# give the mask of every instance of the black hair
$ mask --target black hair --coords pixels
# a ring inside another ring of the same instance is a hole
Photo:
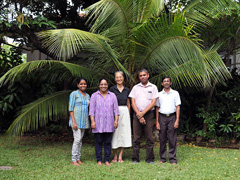
[[[138,75],[140,72],[144,72],[148,73],[149,72],[145,69],[142,69],[138,71]]]
[[[82,78],[77,78],[76,81],[77,84],[81,83],[79,82],[83,80],[87,83],[87,80],[85,78],[81,77]]]
[[[168,77],[171,83],[171,78],[168,76],[164,76],[162,79],[162,83],[163,82],[165,78],[166,80]]]
[[[109,87],[109,83],[107,79],[105,78],[101,78],[98,83],[99,86],[102,80],[105,80],[107,83]]]

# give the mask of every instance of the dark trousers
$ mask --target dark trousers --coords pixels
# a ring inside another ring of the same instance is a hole
[[[96,142],[95,143],[95,153],[97,161],[97,162],[102,161],[102,146],[104,143],[104,162],[110,161],[109,160],[109,159],[111,155],[111,146],[112,134],[114,133],[94,133]]]
[[[168,157],[170,162],[173,163],[177,163],[176,153],[177,151],[177,131],[174,127],[174,124],[176,120],[176,115],[173,115],[169,117],[167,117],[161,114],[159,114],[160,131],[159,135],[160,139],[160,161],[166,162],[167,160],[166,158],[167,150],[166,146],[167,140],[168,137],[169,146],[169,150]]]
[[[132,160],[135,161],[139,162],[140,144],[140,139],[142,135],[143,130],[146,138],[146,162],[149,162],[154,161],[154,153],[153,149],[154,145],[154,139],[152,131],[153,131],[154,121],[154,115],[153,111],[149,111],[149,112],[144,115],[144,116],[146,123],[147,124],[143,125],[141,124],[136,116],[136,114],[134,114],[133,121],[133,153]]]

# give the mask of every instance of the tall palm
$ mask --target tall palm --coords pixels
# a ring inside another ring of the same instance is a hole
[[[67,71],[66,76],[84,76],[89,79],[103,75],[111,79],[111,74],[117,70],[121,70],[125,72],[127,79],[127,83],[131,88],[136,82],[138,71],[142,68],[147,68],[151,74],[151,81],[160,87],[162,76],[167,75],[171,76],[174,86],[205,87],[211,86],[212,82],[217,83],[224,83],[226,79],[230,77],[229,73],[217,52],[217,46],[211,47],[204,51],[203,47],[196,31],[203,29],[205,25],[211,23],[211,14],[214,9],[215,12],[224,11],[235,2],[229,0],[214,0],[210,1],[206,0],[194,0],[185,11],[179,11],[168,14],[162,11],[164,6],[164,0],[101,0],[88,8],[89,18],[88,22],[92,28],[89,32],[73,29],[63,29],[53,30],[37,33],[47,50],[60,61],[37,61],[24,64],[7,72],[0,80],[1,84],[9,81],[13,81],[39,68],[45,68],[49,66],[63,67]],[[38,100],[29,105],[25,106],[7,132],[12,134],[21,135],[27,130],[31,129],[35,129],[46,124],[47,120],[66,113],[68,100],[61,97],[67,96],[70,92],[58,92],[48,97]],[[72,64],[66,61],[70,58],[82,51],[87,51],[92,52],[93,60],[85,62],[85,66]],[[65,108],[57,107],[64,104]]]

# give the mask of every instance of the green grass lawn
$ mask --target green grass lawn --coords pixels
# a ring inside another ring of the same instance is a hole
[[[94,145],[85,143],[82,150],[82,156],[81,160],[87,164],[77,167],[71,165],[71,148],[72,142],[44,142],[36,139],[11,143],[6,141],[2,138],[0,141],[0,166],[12,166],[13,170],[0,170],[0,179],[75,179],[156,179],[164,180],[177,179],[236,179],[240,179],[240,150],[202,148],[190,145],[184,145],[178,146],[178,150],[177,154],[178,160],[178,165],[174,166],[168,162],[160,165],[157,163],[159,160],[159,147],[156,143],[155,154],[155,165],[145,163],[145,149],[141,149],[141,162],[137,164],[132,164],[131,159],[132,149],[126,149],[124,156],[124,163],[112,163],[112,167],[102,166],[97,166],[95,156]]]

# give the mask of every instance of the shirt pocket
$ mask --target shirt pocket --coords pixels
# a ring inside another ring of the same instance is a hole
[[[147,90],[145,94],[147,99],[150,100],[154,99],[153,98],[153,91],[151,90]]]

